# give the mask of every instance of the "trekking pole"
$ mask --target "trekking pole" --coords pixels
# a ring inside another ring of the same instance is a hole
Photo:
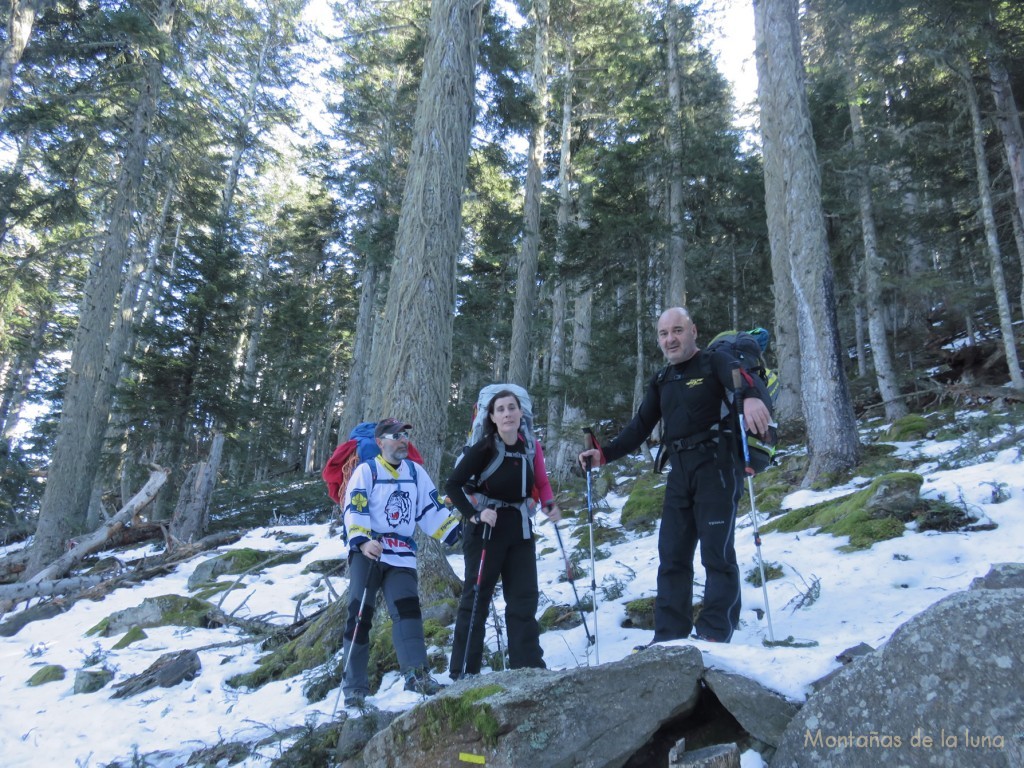
[[[754,471],[751,465],[749,449],[746,433],[746,424],[743,409],[743,399],[739,396],[740,382],[740,374],[738,369],[734,369],[733,378],[735,398],[739,420],[740,441],[742,446],[748,493],[751,505],[750,516],[753,528],[753,533],[764,601],[770,641],[775,642],[764,567],[761,549],[761,543],[753,482]]]
[[[473,632],[473,627],[478,606],[480,594],[486,554],[486,543],[490,538],[492,529],[490,525],[484,523],[483,542],[478,569],[477,579],[474,588],[474,597],[472,605],[470,619],[461,671],[461,676],[465,676],[467,668],[468,658]]]
[[[355,640],[362,622],[365,606],[367,600],[370,583],[373,576],[378,567],[379,560],[375,559],[371,559],[371,564],[366,576],[366,580],[360,601],[355,624],[348,652],[344,657],[341,682],[339,686],[339,690],[331,717],[332,722],[336,714],[343,693],[344,681],[351,658]]]
[[[587,457],[586,462],[587,494],[591,573],[591,585],[593,600],[595,631],[594,629],[595,663],[600,664],[598,634],[598,600],[597,595],[594,538],[594,524],[592,498],[592,480],[591,476],[592,462],[591,457]],[[588,449],[596,447],[596,442],[589,427],[584,429]]]
[[[557,540],[565,562],[567,579],[571,585],[575,597],[576,603],[588,640],[588,645],[593,645],[596,641],[595,636],[590,633],[585,617],[585,613],[581,604],[577,589],[575,585],[575,579],[570,562],[565,549],[557,522],[553,523],[555,529]]]

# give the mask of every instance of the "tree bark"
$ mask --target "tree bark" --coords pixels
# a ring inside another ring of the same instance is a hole
[[[789,241],[784,178],[782,171],[779,122],[772,111],[761,109],[760,120],[763,150],[766,216],[772,269],[775,318],[773,346],[780,385],[775,410],[775,419],[787,429],[803,422],[803,414],[799,335],[797,329],[796,297],[789,270]],[[762,18],[757,29],[755,59],[759,83],[767,83],[770,77],[768,52],[762,28],[764,23]],[[754,7],[758,17],[765,12],[765,5],[755,2]]]
[[[858,94],[855,63],[851,55],[846,63],[847,81],[847,98],[851,124],[851,136],[854,149],[855,179],[864,252],[864,290],[863,300],[867,310],[868,332],[874,369],[880,395],[884,404],[886,418],[892,422],[907,414],[907,405],[900,397],[899,381],[894,366],[884,320],[884,287],[882,283],[882,261],[879,253],[868,161],[865,150],[864,121]],[[861,347],[857,354],[864,354]]]
[[[1002,258],[994,212],[980,107],[978,94],[968,65],[964,63],[959,73],[962,80],[971,118],[972,130],[972,144],[974,152],[980,207],[979,213],[984,227],[987,256],[997,305],[1003,344],[1012,385],[1018,389],[1024,389],[1024,381],[1016,348],[1013,320],[1002,262]]]
[[[130,254],[130,238],[163,71],[163,62],[148,49],[143,49],[146,59],[143,78],[130,132],[124,150],[106,234],[87,280],[74,340],[63,411],[40,510],[38,527],[28,570],[30,574],[36,573],[61,552],[65,541],[83,530],[100,456],[115,383],[109,367],[113,360],[118,368],[123,350],[111,347],[113,314],[122,270]],[[154,28],[165,37],[170,35],[174,13],[175,0],[161,0]]]
[[[547,449],[555,458],[559,454],[564,437],[561,420],[565,399],[563,388],[565,364],[565,328],[568,309],[568,291],[565,279],[561,272],[567,256],[567,241],[572,201],[570,186],[571,178],[574,70],[571,39],[566,41],[565,81],[562,99],[562,115],[559,146],[558,205],[556,217],[556,236],[554,260],[556,268],[552,293],[551,339],[549,357],[548,386],[549,390],[547,428]],[[559,481],[563,478],[560,467],[552,467],[548,469]]]
[[[414,137],[398,228],[394,266],[383,319],[377,334],[372,355],[370,413],[407,419],[415,426],[415,437],[422,450],[428,474],[435,478],[440,464],[449,403],[456,265],[461,241],[461,205],[474,118],[475,67],[481,31],[483,4],[477,0],[433,0],[423,74],[414,121]]]
[[[6,39],[0,50],[0,116],[4,111],[10,95],[15,71],[27,46],[36,17],[46,7],[53,4],[53,0],[11,0]]]
[[[772,248],[783,247],[789,269],[775,278],[790,281],[794,292],[801,359],[803,409],[808,435],[809,467],[803,483],[809,487],[821,475],[847,470],[856,465],[859,455],[857,428],[846,377],[836,315],[836,298],[821,201],[820,180],[805,88],[797,0],[755,0],[755,25],[759,62],[758,97],[766,136],[765,151],[766,195],[782,191],[781,211],[768,201],[775,216],[768,219],[769,229],[777,228],[784,210],[785,226],[771,238]]]
[[[548,0],[534,0],[533,11],[536,26],[532,92],[534,119],[529,140],[523,216],[523,231],[519,254],[518,273],[513,319],[508,380],[528,388],[531,362],[537,355],[531,355],[533,319],[537,309],[537,270],[539,258],[543,167],[546,144],[546,134],[548,103]]]
[[[170,533],[176,540],[189,543],[204,536],[209,523],[209,510],[212,496],[215,491],[224,442],[224,433],[216,432],[213,437],[208,458],[195,464],[186,475],[170,525]]]
[[[682,129],[681,122],[683,118],[682,80],[678,60],[680,39],[679,22],[679,11],[675,0],[669,0],[666,7],[665,23],[667,54],[666,63],[667,103],[667,123],[666,137],[669,155],[668,212],[669,234],[667,256],[669,278],[665,299],[665,307],[687,305],[684,227],[683,174],[681,159],[683,150]]]

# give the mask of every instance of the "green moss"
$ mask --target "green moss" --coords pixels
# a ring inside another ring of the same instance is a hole
[[[467,726],[472,727],[479,736],[485,746],[492,747],[496,744],[500,726],[489,705],[479,703],[484,699],[503,691],[500,685],[486,685],[468,690],[459,696],[446,695],[432,699],[423,705],[421,737],[424,749],[429,749]]]
[[[626,602],[625,607],[628,622],[627,626],[640,629],[654,629],[654,597],[646,597]]]
[[[221,582],[208,582],[204,585],[198,588],[194,596],[198,599],[205,600],[209,600],[213,597],[222,593],[244,588],[243,584],[225,581]]]
[[[319,640],[311,645],[301,642],[302,637],[287,643],[259,660],[257,669],[251,672],[233,676],[225,682],[233,688],[246,687],[252,689],[257,689],[270,682],[287,679],[327,662],[333,654]]]
[[[86,637],[94,635],[106,636],[110,621],[109,617],[103,619],[84,633]]]
[[[390,671],[398,671],[400,668],[392,637],[393,622],[389,618],[372,627],[370,641],[370,652],[368,668],[371,691],[377,691],[385,674]]]
[[[36,672],[32,676],[27,682],[27,685],[34,687],[57,681],[64,680],[66,676],[66,672],[65,668],[59,665],[47,665],[42,667]]]
[[[763,527],[764,532],[774,531],[791,532],[813,528],[837,536],[849,536],[850,542],[840,549],[844,551],[870,548],[873,543],[901,536],[904,529],[904,523],[900,516],[907,510],[901,509],[890,511],[870,508],[869,504],[883,486],[888,486],[904,484],[920,487],[923,478],[913,473],[891,473],[877,478],[866,488],[852,494],[788,512],[767,522]]]
[[[213,606],[206,601],[196,598],[186,598],[176,595],[165,595],[153,599],[158,603],[162,611],[163,619],[160,625],[171,625],[187,627],[208,627],[208,615]]]
[[[564,630],[579,626],[582,622],[579,612],[575,607],[563,604],[552,604],[547,607],[538,621],[542,633],[553,630]]]
[[[920,414],[909,414],[895,421],[884,435],[884,439],[894,442],[902,442],[924,439],[932,428],[928,419]]]
[[[217,559],[228,561],[229,565],[222,573],[235,575],[257,571],[269,565],[295,564],[300,562],[303,558],[314,547],[310,547],[295,551],[261,550],[249,548],[235,549],[222,555]]]
[[[112,650],[120,650],[125,648],[133,643],[147,638],[147,635],[142,628],[135,626],[130,629],[117,643],[112,646]]]
[[[423,623],[424,636],[428,647],[433,646],[443,647],[449,645],[452,634],[452,630],[435,619],[426,619]]]
[[[770,581],[782,578],[784,574],[784,570],[782,565],[774,562],[764,562],[765,581]],[[760,569],[756,566],[748,571],[745,577],[746,582],[756,587],[760,587],[762,585]]]
[[[603,526],[596,522],[593,527],[594,533],[595,559],[606,559],[609,553],[597,551],[602,544],[618,544],[626,539],[620,530]],[[579,553],[583,553],[589,559],[590,541],[590,533],[591,527],[589,523],[579,525],[572,534],[578,541],[574,549]]]
[[[653,530],[661,515],[667,482],[664,476],[651,473],[640,476],[636,481],[622,510],[621,521],[623,527],[629,530],[639,530],[648,531]]]

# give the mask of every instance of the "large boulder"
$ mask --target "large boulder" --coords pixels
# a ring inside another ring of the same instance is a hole
[[[1024,696],[1024,588],[970,590],[949,596],[901,626],[882,649],[859,660],[810,698],[788,726],[772,763],[772,768],[915,766],[975,766],[1016,768],[1024,764]]]
[[[518,670],[462,681],[406,713],[371,739],[362,755],[366,768],[430,768],[479,762],[495,768],[551,768],[574,766],[619,768],[652,737],[663,723],[688,715],[697,704],[704,668],[700,651],[693,647],[654,647],[619,661],[595,667],[564,671]]]

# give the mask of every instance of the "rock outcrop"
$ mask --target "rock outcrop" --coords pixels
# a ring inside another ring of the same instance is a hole
[[[1013,573],[998,569],[975,584],[981,587],[948,596],[900,627],[883,648],[858,660],[810,698],[787,727],[771,768],[874,768],[885,765],[1014,768],[1024,764],[1024,588],[988,589],[985,585],[1015,584],[1021,566],[1013,566]]]

